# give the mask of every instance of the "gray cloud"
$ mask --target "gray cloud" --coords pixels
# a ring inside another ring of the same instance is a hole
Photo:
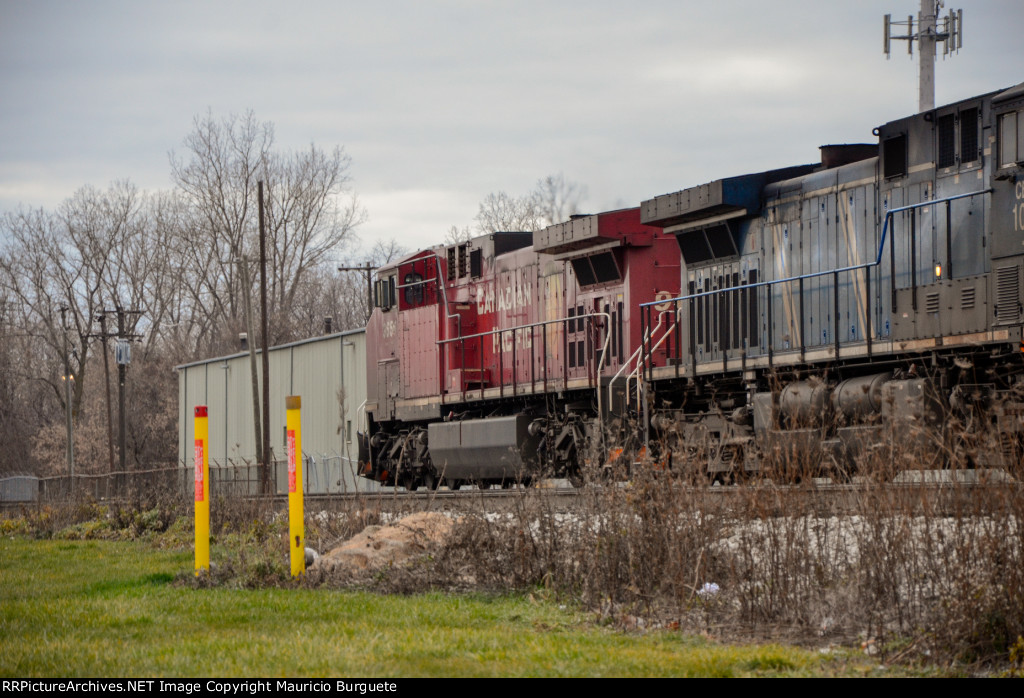
[[[542,175],[559,172],[588,186],[591,211],[636,204],[643,198],[724,176],[814,160],[821,143],[871,140],[870,128],[916,110],[917,69],[899,46],[890,62],[881,53],[882,14],[916,14],[916,0],[843,4],[827,2],[618,3],[604,2],[382,2],[364,6],[355,3],[183,2],[0,2],[0,209],[56,204],[83,184],[103,185],[127,177],[146,189],[169,187],[168,151],[179,147],[197,113],[224,115],[252,108],[259,119],[273,121],[280,148],[343,145],[352,157],[355,184],[370,212],[363,239],[399,237],[409,245],[441,241],[449,224],[468,225],[481,198],[494,189],[522,194]],[[966,37],[962,54],[938,63],[937,100],[939,104],[1020,82],[1022,50],[1017,35],[1024,9],[1017,0],[964,2]]]

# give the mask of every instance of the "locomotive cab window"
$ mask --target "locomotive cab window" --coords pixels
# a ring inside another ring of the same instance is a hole
[[[417,273],[410,273],[403,276],[404,295],[405,303],[412,308],[423,304],[424,295],[423,290],[423,279],[421,275]]]
[[[389,276],[389,277],[377,280],[374,286],[374,306],[381,309],[386,312],[392,308],[395,304],[395,276]]]
[[[398,273],[400,297],[399,311],[433,304],[437,302],[437,283],[438,261],[432,256],[418,259],[401,266]]]
[[[681,232],[676,234],[677,241],[686,264],[690,266],[714,259],[721,259],[735,256],[739,253],[728,221],[692,230]]]

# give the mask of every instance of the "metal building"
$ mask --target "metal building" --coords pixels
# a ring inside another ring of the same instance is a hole
[[[359,424],[365,421],[363,412],[366,396],[365,330],[359,329],[272,347],[269,352],[270,398],[270,444],[277,466],[273,477],[277,492],[287,492],[284,441],[286,396],[297,395],[302,399],[302,439],[307,493],[351,492],[357,489],[377,489],[374,484],[356,477]],[[194,406],[207,405],[209,417],[209,458],[213,485],[232,483],[235,491],[257,493],[258,483],[250,360],[247,352],[176,366],[179,375],[178,458],[186,467],[192,467]]]

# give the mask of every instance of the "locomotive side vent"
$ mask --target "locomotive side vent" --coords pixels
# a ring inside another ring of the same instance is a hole
[[[969,310],[974,308],[976,295],[974,286],[961,288],[961,302],[960,304],[961,310]]]
[[[929,292],[925,298],[925,313],[938,313],[940,308],[940,294],[937,292]]]
[[[908,170],[907,165],[907,135],[902,135],[885,140],[883,144],[883,159],[884,175],[886,179],[900,177],[906,175]]]
[[[998,323],[1002,324],[1016,321],[1020,314],[1019,292],[1020,288],[1019,281],[1019,269],[1018,265],[996,268],[996,319]]]
[[[955,115],[950,114],[939,117],[937,125],[938,137],[938,151],[937,166],[940,168],[950,167],[956,164],[955,141]]]
[[[977,161],[979,159],[978,136],[978,108],[965,109],[960,114],[961,142],[961,148],[960,157],[961,163],[968,163]]]

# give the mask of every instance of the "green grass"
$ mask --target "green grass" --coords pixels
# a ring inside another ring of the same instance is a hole
[[[633,636],[593,625],[587,616],[550,602],[519,596],[457,596],[436,593],[404,597],[300,587],[261,589],[195,588],[186,582],[193,566],[191,551],[161,550],[144,541],[35,541],[22,538],[0,538],[0,676],[394,676],[764,676],[875,675],[884,671],[865,657],[828,655],[782,646],[727,646],[666,631]]]

